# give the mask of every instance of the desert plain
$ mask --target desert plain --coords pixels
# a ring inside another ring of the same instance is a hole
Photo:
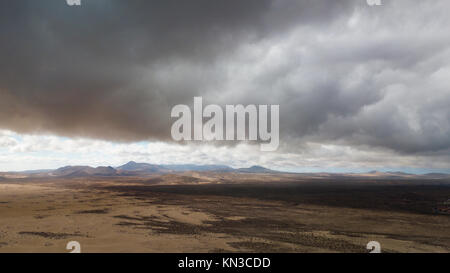
[[[450,252],[450,216],[448,212],[450,193],[450,180],[446,179],[391,178],[372,176],[347,176],[284,174],[265,174],[202,172],[182,172],[174,174],[158,174],[141,177],[130,176],[120,177],[1,177],[0,182],[0,252],[38,252],[67,253],[66,244],[71,241],[79,242],[83,253],[98,252],[174,252],[178,253],[187,252],[203,253],[216,252],[296,252],[336,252],[367,253],[366,245],[370,241],[380,242],[382,252]]]

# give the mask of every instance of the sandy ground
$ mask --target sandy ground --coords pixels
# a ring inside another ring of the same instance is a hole
[[[366,244],[373,240],[380,242],[383,252],[450,252],[450,217],[446,215],[435,215],[398,211],[389,211],[295,203],[276,200],[202,194],[185,194],[149,191],[144,193],[124,190],[129,186],[116,182],[95,182],[83,181],[79,183],[42,183],[38,182],[18,183],[0,182],[0,252],[68,252],[65,245],[70,241],[79,241],[82,252],[367,252]],[[121,190],[111,189],[110,185],[121,185]]]

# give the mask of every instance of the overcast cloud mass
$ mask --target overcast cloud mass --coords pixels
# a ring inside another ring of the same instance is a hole
[[[82,7],[70,7],[62,0],[24,0],[12,1],[0,0],[0,170],[56,167],[69,164],[111,165],[133,160],[158,163],[220,163],[239,167],[259,164],[278,169],[303,171],[392,169],[413,171],[430,170],[450,171],[450,18],[447,14],[450,9],[450,2],[445,0],[383,0],[383,6],[368,6],[365,0],[295,0],[160,1],[82,0]],[[181,145],[172,141],[170,135],[170,110],[176,104],[192,105],[194,96],[202,96],[205,104],[280,104],[280,148],[274,153],[259,152],[259,146],[245,143],[227,146],[196,143]]]

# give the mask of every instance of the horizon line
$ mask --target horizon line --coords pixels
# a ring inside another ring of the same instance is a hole
[[[446,170],[434,168],[415,168],[411,167],[393,168],[386,167],[376,168],[356,168],[352,170],[345,168],[330,168],[335,169],[334,171],[329,168],[323,168],[323,170],[318,170],[318,167],[307,167],[303,168],[311,170],[299,170],[274,168],[266,167],[262,165],[253,165],[246,167],[235,167],[225,164],[217,164],[179,163],[172,163],[168,164],[164,163],[159,164],[146,162],[139,162],[131,160],[123,164],[117,166],[107,165],[99,165],[95,166],[82,164],[78,165],[71,165],[71,164],[53,168],[29,169],[14,171],[0,171],[0,173],[18,173],[42,171],[51,171],[66,167],[79,167],[79,166],[95,168],[104,167],[110,167],[115,169],[132,162],[139,164],[147,164],[159,166],[183,165],[206,166],[222,166],[230,168],[234,170],[245,169],[256,167],[261,167],[273,171],[282,173],[301,174],[368,174],[376,172],[383,173],[400,173],[412,175],[441,174],[450,174],[450,170]]]

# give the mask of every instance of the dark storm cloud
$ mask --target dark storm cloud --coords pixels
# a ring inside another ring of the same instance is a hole
[[[325,143],[329,142],[387,148],[402,153],[438,153],[450,148],[450,94],[448,90],[449,30],[444,10],[450,5],[443,1],[424,1],[411,7],[408,1],[386,1],[383,7],[368,7],[364,1],[311,0],[307,1],[258,0],[234,1],[146,1],[82,0],[82,7],[68,7],[63,0],[31,1],[1,1],[0,13],[0,127],[20,132],[48,132],[62,135],[90,137],[118,141],[131,141],[153,139],[170,140],[170,111],[172,106],[181,103],[190,105],[194,96],[204,96],[205,103],[226,104],[281,104],[281,138],[290,141],[285,145],[292,152],[305,141]]]
[[[250,43],[290,29],[301,21],[322,23],[323,17],[329,20],[340,11],[349,7],[344,1],[334,1],[330,4],[325,1],[274,1],[260,0],[238,1],[144,1],[84,0],[81,7],[68,7],[64,0],[31,1],[2,1],[0,12],[0,57],[1,61],[0,82],[1,107],[0,112],[0,126],[22,132],[48,131],[66,135],[90,136],[115,140],[133,140],[169,137],[169,112],[172,105],[192,100],[193,95],[202,93],[213,79],[209,79],[169,78],[166,82],[147,81],[142,85],[142,79],[155,77],[163,66],[170,71],[177,68],[180,63],[195,63],[204,68],[202,72],[209,78],[217,75],[207,75],[208,65],[230,54],[242,43]]]

